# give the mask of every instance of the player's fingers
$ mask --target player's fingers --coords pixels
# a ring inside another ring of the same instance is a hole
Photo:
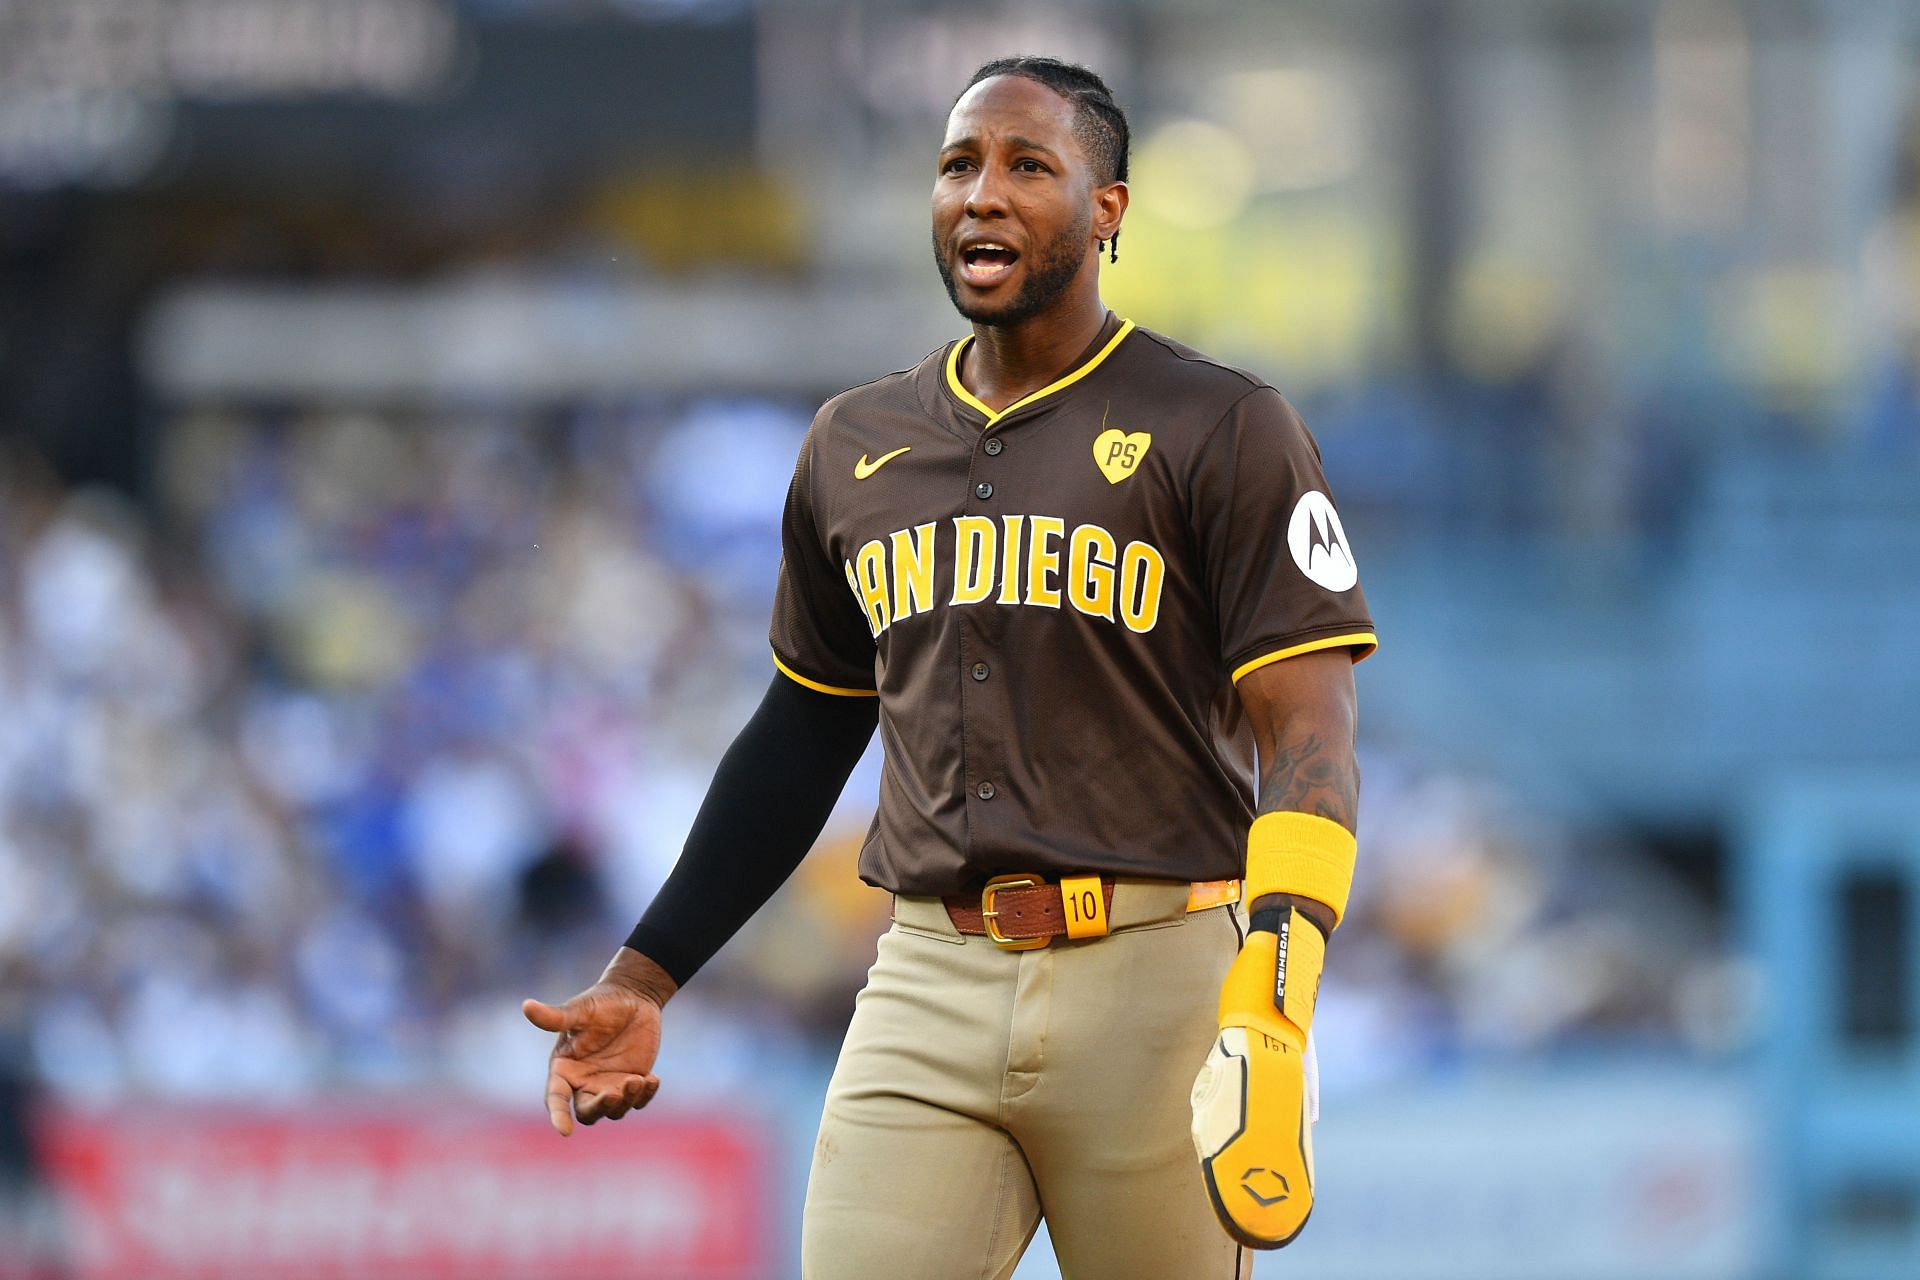
[[[635,1100],[644,1090],[647,1077],[634,1075],[614,1076],[603,1075],[596,1078],[591,1088],[576,1092],[576,1109],[583,1117],[589,1114],[601,1119],[617,1119],[635,1106]]]
[[[657,1078],[649,1076],[636,1076],[629,1078],[621,1090],[618,1101],[621,1112],[641,1109],[651,1099],[658,1086]]]
[[[549,1074],[545,1098],[550,1124],[563,1137],[570,1136],[573,1129],[571,1107],[572,1089],[558,1074]]]
[[[578,1015],[567,1008],[554,1006],[530,998],[523,1001],[522,1012],[532,1024],[545,1031],[560,1033],[576,1029],[579,1020]]]
[[[581,1124],[590,1125],[606,1117],[610,1106],[618,1100],[618,1093],[609,1094],[596,1089],[591,1091],[585,1090],[576,1091],[573,1096],[575,1114]]]

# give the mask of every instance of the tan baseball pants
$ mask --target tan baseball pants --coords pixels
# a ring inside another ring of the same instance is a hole
[[[1241,941],[1227,906],[1188,914],[1186,884],[1122,880],[1115,888],[1108,936],[1015,953],[955,931],[939,899],[899,897],[850,1027],[827,1094],[806,1197],[802,1263],[805,1280],[1000,1280],[1014,1271],[1043,1214],[1066,1280],[1244,1280],[1252,1265],[1215,1220],[1189,1135],[1189,1091],[1215,1034],[1217,994]]]

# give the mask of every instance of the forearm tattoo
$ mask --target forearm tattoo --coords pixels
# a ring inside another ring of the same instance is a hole
[[[1260,782],[1257,805],[1259,814],[1291,810],[1317,815],[1354,830],[1359,782],[1357,764],[1351,742],[1337,742],[1318,732],[1310,732],[1261,751]]]

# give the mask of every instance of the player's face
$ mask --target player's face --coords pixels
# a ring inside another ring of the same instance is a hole
[[[932,198],[932,239],[937,268],[956,307],[969,322],[1011,326],[1045,311],[1066,292],[1095,255],[1093,177],[1074,132],[1075,108],[1067,99],[1031,79],[1009,75],[985,79],[962,96],[950,116]]]

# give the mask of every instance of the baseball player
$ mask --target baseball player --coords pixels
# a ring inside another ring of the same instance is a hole
[[[1307,1039],[1326,941],[1340,920],[1355,864],[1354,663],[1376,644],[1353,556],[1307,429],[1273,387],[1108,312],[1098,294],[1101,253],[1116,250],[1127,203],[1127,121],[1096,74],[1050,59],[1025,56],[984,65],[953,107],[933,175],[932,238],[936,267],[972,332],[903,371],[835,396],[816,415],[789,488],[771,640],[776,673],[762,703],[724,757],[673,874],[596,985],[558,1007],[527,1001],[529,1019],[558,1035],[545,1097],[556,1130],[618,1118],[652,1098],[662,1007],[784,880],[811,845],[877,723],[886,753],[877,813],[859,859],[862,878],[893,893],[894,907],[825,1099],[804,1212],[802,1271],[811,1280],[1007,1277],[1044,1215],[1064,1274],[1093,1277],[1244,1277],[1247,1247],[1277,1247],[1296,1236],[1314,1203],[1310,1124],[1316,1099]]]

